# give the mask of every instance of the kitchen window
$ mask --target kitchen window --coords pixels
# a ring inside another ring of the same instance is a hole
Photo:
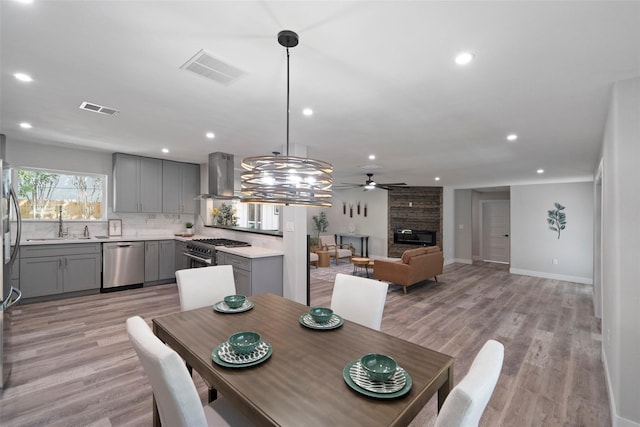
[[[62,205],[62,216],[65,221],[105,221],[107,204],[106,197],[106,175],[70,172],[31,168],[18,168],[17,173],[17,191],[21,214],[23,220],[47,221],[58,219],[58,207]]]

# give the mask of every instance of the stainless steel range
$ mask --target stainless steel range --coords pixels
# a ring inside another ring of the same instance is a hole
[[[182,254],[189,258],[189,268],[193,268],[216,265],[216,248],[223,247],[247,247],[252,245],[246,242],[238,241],[228,239],[217,238],[213,239],[197,239],[190,241],[187,245],[187,251]]]

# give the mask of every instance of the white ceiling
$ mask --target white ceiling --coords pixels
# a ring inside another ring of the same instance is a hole
[[[282,151],[286,128],[286,51],[275,39],[280,29],[298,31],[301,43],[291,50],[291,144],[308,147],[308,155],[334,164],[334,182],[364,182],[370,170],[378,182],[467,187],[589,179],[594,171],[603,134],[612,83],[640,75],[640,1],[490,2],[344,1],[340,2],[150,1],[39,1],[29,4],[1,0],[1,131],[10,143],[25,141],[83,147],[205,163],[209,152],[221,151],[235,154],[237,162],[244,157]],[[246,72],[245,76],[225,86],[179,68],[201,48]],[[122,111],[116,117],[96,114],[77,108],[84,100]],[[464,68],[452,60],[463,49],[475,53],[476,60]],[[35,80],[28,85],[12,78],[17,71],[30,73]],[[312,118],[301,115],[303,106],[315,109]],[[514,144],[504,140],[511,131],[520,136]],[[24,120],[34,124],[27,132],[17,125]],[[216,133],[214,141],[203,137],[208,130]],[[164,146],[172,151],[166,156],[159,151]]]

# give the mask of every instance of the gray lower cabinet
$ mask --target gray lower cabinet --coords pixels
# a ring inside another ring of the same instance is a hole
[[[187,250],[187,242],[177,241],[175,243],[175,266],[174,270],[176,271],[180,270],[187,269],[189,265],[187,257],[183,255]]]
[[[159,280],[171,279],[175,278],[175,244],[173,240],[166,240],[164,241],[159,241]]]
[[[233,254],[217,251],[217,265],[232,265],[236,287],[236,292],[243,295],[256,295],[266,293],[271,293],[282,296],[283,294],[283,256],[275,256],[256,258],[248,258]]]
[[[28,298],[59,294],[76,291],[99,289],[101,285],[101,244],[64,244],[62,245],[43,245],[22,247],[20,255],[20,287],[24,298]]]
[[[144,282],[153,282],[159,280],[159,241],[145,241],[145,271]]]
[[[175,278],[175,253],[173,240],[164,240],[160,241],[145,241],[145,283],[171,279]]]

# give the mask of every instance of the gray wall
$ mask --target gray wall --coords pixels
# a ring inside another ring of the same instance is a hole
[[[593,182],[511,186],[511,272],[515,273],[566,280],[592,284],[593,223]],[[554,201],[566,207],[567,222],[566,229],[562,231],[560,239],[557,238],[557,233],[549,229],[547,222],[548,210],[554,209]],[[558,260],[557,266],[551,262],[554,258]]]
[[[473,228],[472,223],[472,195],[473,191],[468,189],[463,190],[455,190],[455,222],[454,226],[455,230],[455,261],[463,263],[472,263]]]
[[[640,425],[640,208],[640,169],[638,163],[640,159],[640,77],[617,83],[614,87],[612,100],[602,148],[603,166],[602,190],[604,199],[602,215],[602,289],[603,303],[602,310],[603,358],[609,388],[614,426]]]

